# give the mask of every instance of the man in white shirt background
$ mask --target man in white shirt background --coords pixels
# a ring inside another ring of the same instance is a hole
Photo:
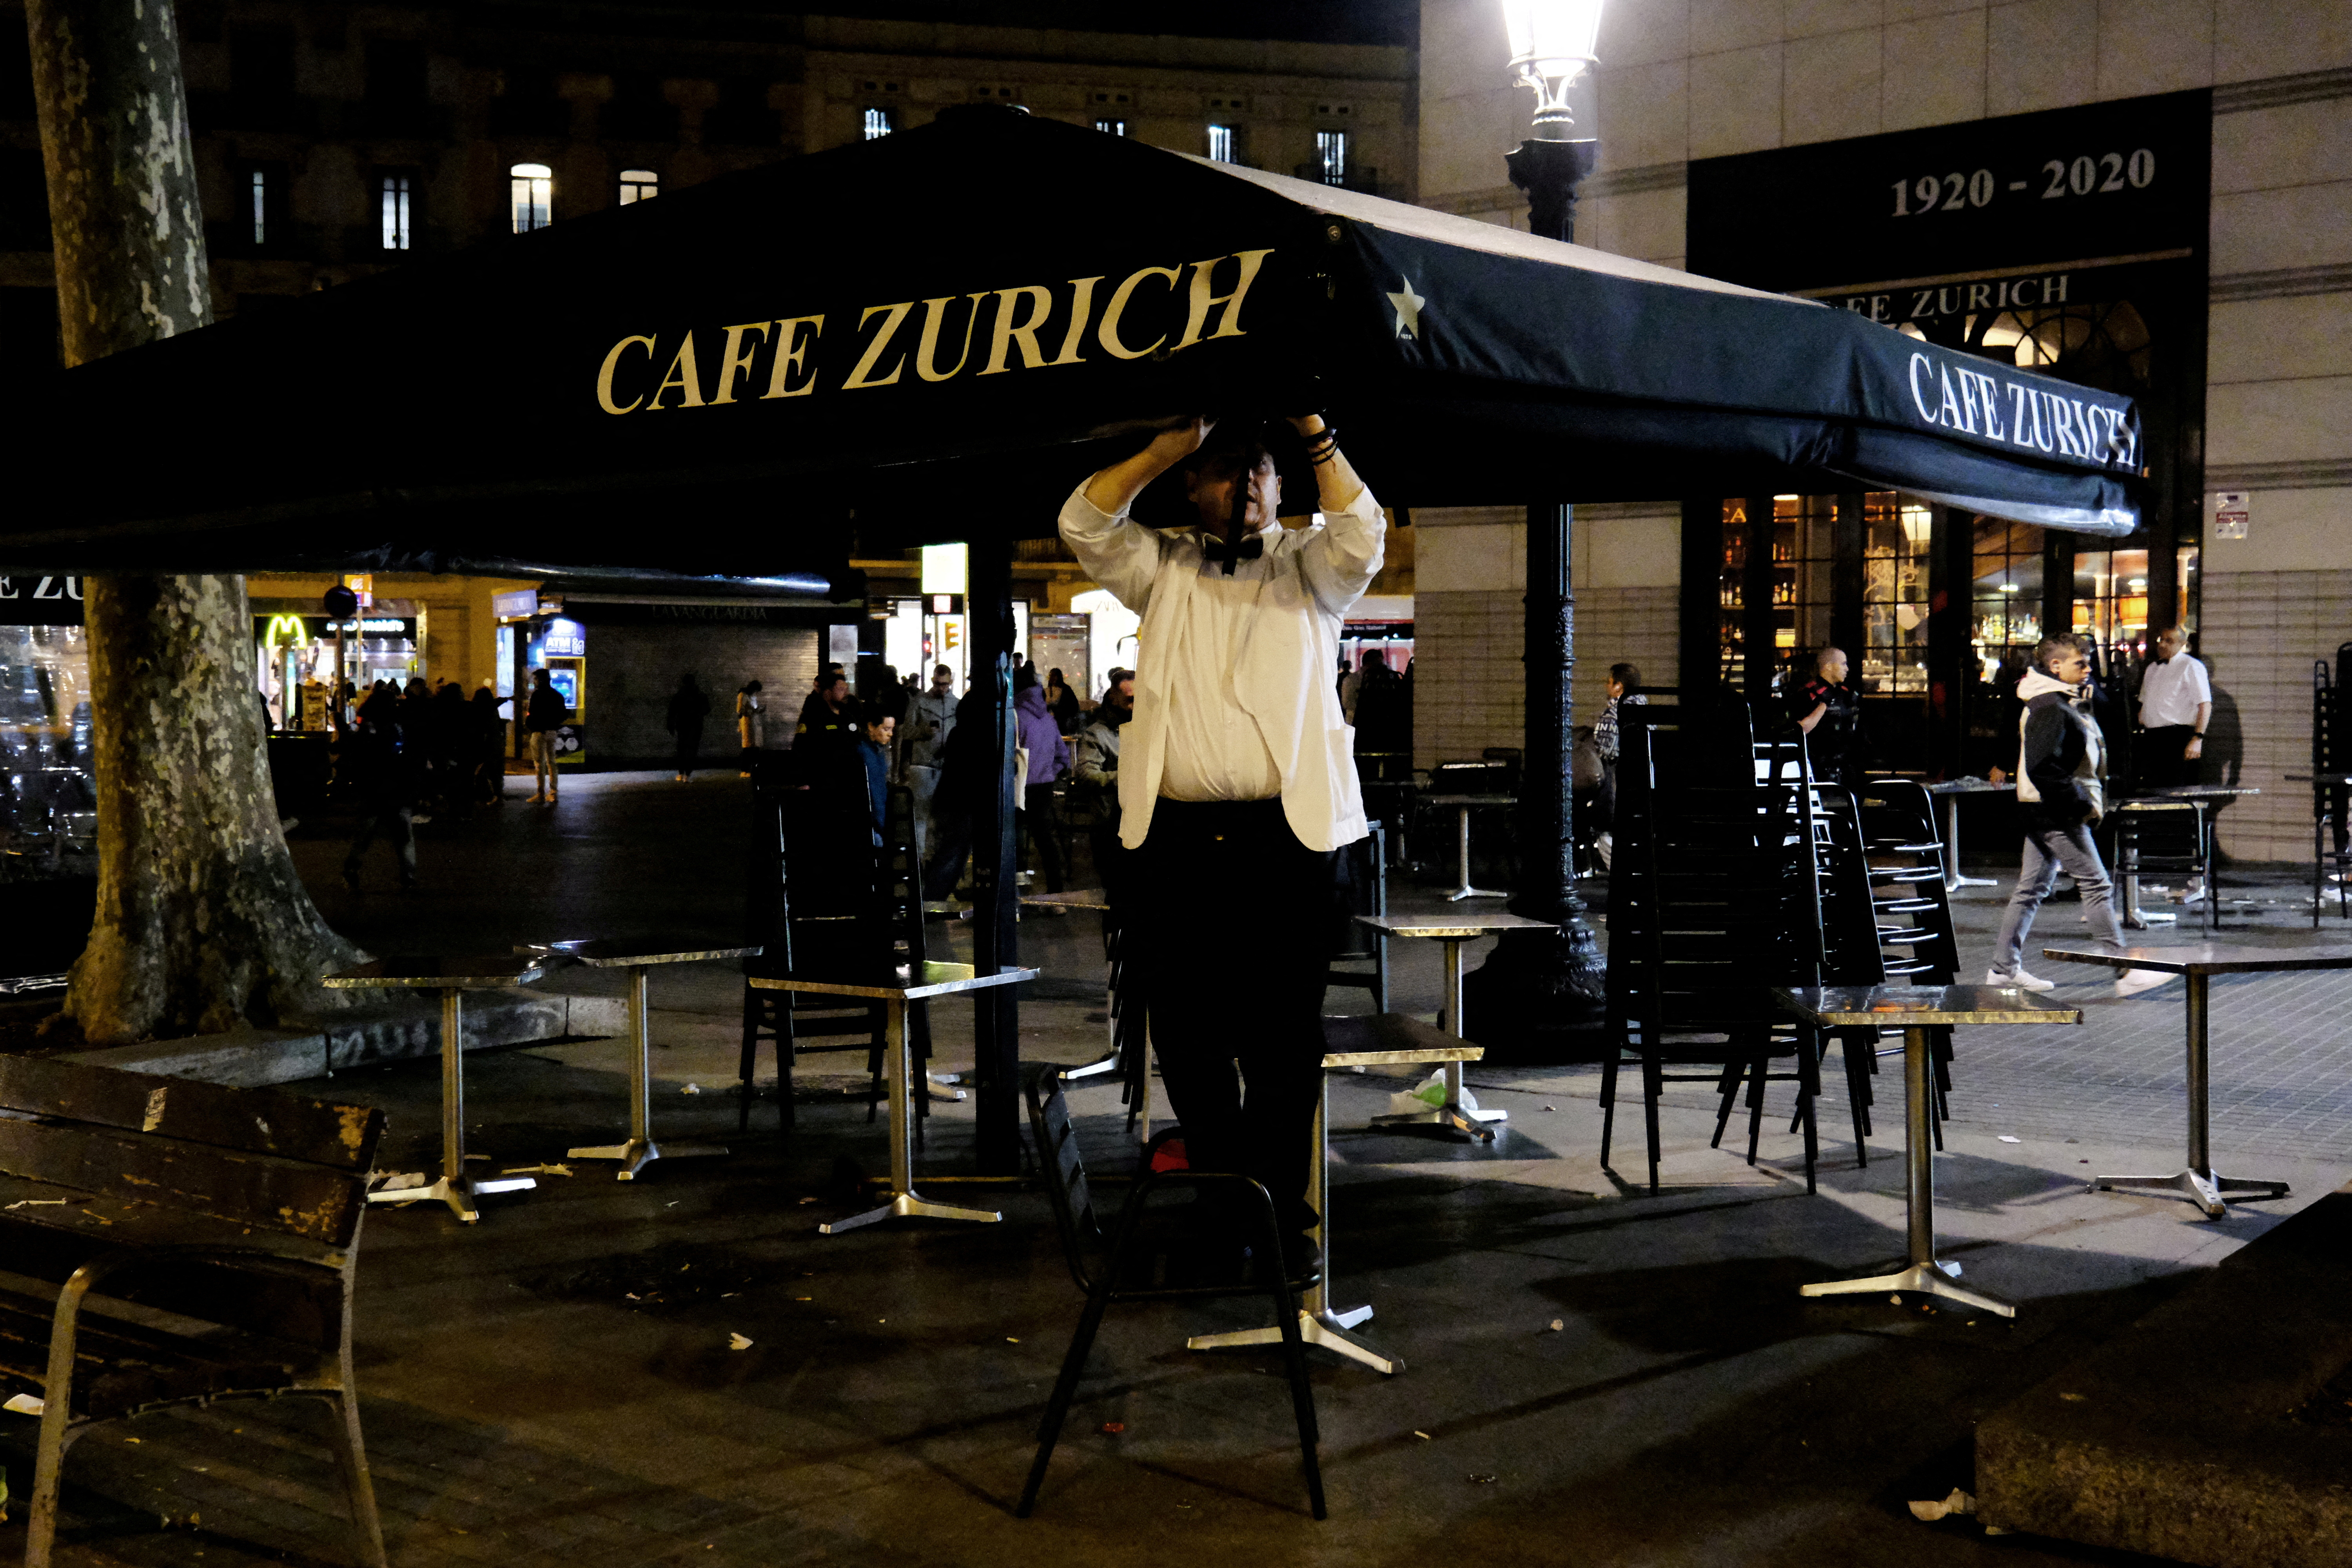
[[[2141,786],[2152,788],[2199,783],[2204,739],[2212,710],[2211,689],[2207,669],[2200,660],[2186,651],[2186,635],[2176,626],[2157,635],[2154,658],[2141,672],[2138,718],[2143,730],[2137,742],[2137,773]]]
[[[1341,849],[1368,833],[1348,730],[1332,680],[1343,616],[1380,572],[1386,523],[1319,415],[1290,418],[1316,475],[1323,521],[1291,531],[1278,522],[1280,477],[1255,426],[1191,418],[1171,424],[1139,453],[1092,476],[1064,503],[1059,531],[1093,579],[1140,617],[1133,716],[1121,734],[1121,842],[1134,856],[1124,921],[1146,991],[1155,1049],[1192,1167],[1252,1174],[1273,1194],[1292,1271],[1312,1267],[1314,1212],[1306,1201],[1311,1125],[1322,1073],[1321,1000],[1336,923]],[[1178,465],[1198,525],[1165,534],[1135,523],[1128,512],[1149,484]]]

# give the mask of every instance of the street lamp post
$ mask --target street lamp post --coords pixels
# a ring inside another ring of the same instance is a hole
[[[1525,625],[1526,731],[1520,810],[1523,855],[1510,912],[1549,923],[1550,930],[1506,932],[1485,964],[1467,979],[1467,1012],[1486,1021],[1480,1029],[1492,1054],[1579,1059],[1597,1052],[1605,986],[1604,963],[1574,888],[1570,761],[1573,601],[1570,550],[1572,507],[1563,500],[1547,500],[1528,507]],[[1577,186],[1594,166],[1597,142],[1575,138],[1566,90],[1591,62],[1602,0],[1503,0],[1514,72],[1537,94],[1532,136],[1506,156],[1510,180],[1528,195],[1533,232],[1565,241],[1572,238]]]

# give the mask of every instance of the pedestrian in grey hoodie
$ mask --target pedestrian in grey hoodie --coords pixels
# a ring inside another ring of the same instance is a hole
[[[2032,670],[2020,682],[2017,694],[2023,706],[2017,789],[2025,837],[2019,879],[2005,913],[1988,984],[2046,993],[2056,984],[2032,975],[2022,967],[2022,952],[2038,910],[2053,890],[2061,868],[2075,879],[2092,933],[2113,953],[2126,951],[2112,900],[2112,886],[2091,834],[2105,809],[2105,758],[2101,733],[2090,717],[2071,701],[2089,673],[2088,662],[2078,644],[2068,638],[2051,638],[2038,645]],[[2170,976],[2153,971],[2129,968],[2115,983],[2117,995],[2130,995],[2162,984]]]

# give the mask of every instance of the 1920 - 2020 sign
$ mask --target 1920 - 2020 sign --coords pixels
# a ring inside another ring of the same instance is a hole
[[[2203,245],[2210,151],[2210,94],[2200,90],[1696,162],[1690,167],[1687,265],[1696,272],[1776,290],[1817,289],[1962,274],[1971,270],[2154,258]]]

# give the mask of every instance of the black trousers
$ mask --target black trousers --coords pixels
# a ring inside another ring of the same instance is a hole
[[[2188,759],[2185,754],[2188,744],[2197,735],[2193,725],[2151,727],[2141,731],[2136,742],[2137,779],[2143,788],[2158,788],[2188,785],[2199,783],[2202,759]]]
[[[1029,845],[1033,846],[1050,892],[1066,890],[1066,868],[1052,784],[1029,784],[1025,787],[1019,826]]]
[[[1333,944],[1337,855],[1308,850],[1291,831],[1278,802],[1181,803],[1157,801],[1148,837],[1129,866],[1122,919],[1128,962],[1141,978],[1161,1074],[1194,1168],[1247,1173],[1267,1185],[1285,1229],[1308,1230],[1318,1218],[1307,1201],[1313,1119],[1322,1083],[1321,1006]]]

